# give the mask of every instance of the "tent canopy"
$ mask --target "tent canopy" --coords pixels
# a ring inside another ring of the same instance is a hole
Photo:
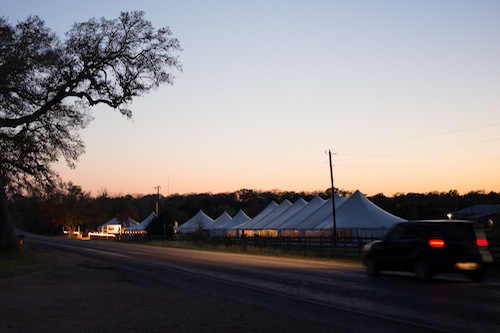
[[[181,225],[177,227],[174,228],[182,233],[186,233],[193,232],[201,228],[205,229],[209,226],[214,222],[214,220],[201,210],[199,212],[190,219]]]
[[[232,218],[225,210],[219,217],[214,220],[214,222],[207,226],[205,226],[209,229],[214,229],[221,228],[219,227],[228,223],[232,220]]]
[[[156,214],[153,212],[142,221],[140,222],[135,221],[134,219],[128,218],[124,221],[120,221],[119,217],[114,217],[102,225],[98,227],[98,230],[106,230],[107,226],[112,225],[120,225],[122,231],[126,232],[127,231],[145,231],[146,227],[148,226],[150,222],[156,218]]]
[[[143,231],[147,228],[151,221],[152,221],[156,218],[156,214],[153,212],[149,215],[142,221],[136,225],[133,226],[127,229],[127,230],[134,231]]]
[[[196,215],[177,229],[182,232],[193,232],[202,224],[204,229],[219,235],[224,230],[233,234],[238,231],[245,230],[251,233],[274,230],[274,234],[281,230],[290,230],[298,232],[329,230],[333,229],[333,212],[332,197],[326,200],[317,196],[308,202],[301,198],[292,203],[286,199],[279,205],[273,201],[258,215],[251,219],[241,210],[233,219],[226,211],[214,221],[200,210]],[[363,195],[360,191],[356,191],[351,197],[334,196],[336,229],[342,229],[385,230],[396,223],[404,220],[387,212],[374,204]]]
[[[121,220],[117,217],[114,217],[102,225],[97,228],[100,229],[104,229],[109,225],[119,225],[123,228],[128,228],[133,227],[139,225],[139,222],[136,221],[130,218],[128,218],[124,221],[119,221]]]
[[[377,206],[370,201],[360,192],[356,191],[353,195],[346,200],[340,207],[336,209],[336,227],[339,229],[384,229],[389,228],[395,224],[406,220],[404,220],[389,213]],[[331,229],[333,225],[333,214],[331,214],[318,224],[314,229]]]
[[[220,225],[215,229],[236,229],[247,222],[251,219],[243,210],[240,210],[233,218],[222,225]]]
[[[288,210],[293,205],[289,200],[285,199],[280,205],[269,211],[269,213],[265,210],[247,223],[242,227],[246,230],[261,230],[270,229],[266,226],[276,219],[282,214]]]

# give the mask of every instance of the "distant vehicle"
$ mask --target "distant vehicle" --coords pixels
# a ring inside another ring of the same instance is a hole
[[[374,241],[365,245],[363,251],[363,260],[366,267],[367,275],[376,276],[382,271],[399,271],[414,272],[418,279],[424,281],[430,280],[434,275],[441,273],[464,273],[476,282],[483,279],[489,265],[493,262],[493,258],[488,249],[488,242],[482,228],[471,221],[449,220],[424,220],[397,223],[382,240]]]

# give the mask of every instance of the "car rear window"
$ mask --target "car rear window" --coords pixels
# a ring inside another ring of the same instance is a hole
[[[442,238],[448,240],[475,240],[475,233],[472,225],[464,223],[458,223],[456,224],[451,224],[433,225],[429,227],[430,231],[430,237],[435,238]]]

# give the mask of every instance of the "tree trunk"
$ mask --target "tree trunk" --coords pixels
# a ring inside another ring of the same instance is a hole
[[[18,247],[17,239],[14,230],[14,228],[10,220],[9,215],[7,197],[2,177],[0,173],[0,250],[13,249],[17,249]]]

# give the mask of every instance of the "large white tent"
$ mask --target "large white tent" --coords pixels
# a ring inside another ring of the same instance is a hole
[[[339,229],[353,228],[368,229],[384,229],[389,228],[398,222],[404,221],[404,220],[389,213],[374,204],[358,191],[357,191],[336,210],[336,224]],[[316,226],[315,229],[331,229],[333,218],[328,217]]]
[[[351,235],[360,236],[378,236],[385,230],[397,223],[405,220],[391,214],[377,206],[370,201],[360,192],[356,191],[355,193],[336,208],[336,228],[339,230],[350,230]],[[330,214],[321,220],[316,226],[312,228],[317,234],[317,230],[331,230],[333,226],[333,215],[330,210]]]
[[[264,210],[252,219],[248,220],[247,222],[236,227],[235,228],[239,230],[246,229],[252,225],[258,224],[259,223],[263,220],[270,214],[276,210],[279,206],[275,201],[272,201]],[[291,204],[288,200],[284,200],[284,207],[287,206],[291,205]]]
[[[241,235],[252,236],[256,235],[263,236],[309,236],[330,235],[334,224],[332,198],[326,200],[319,197],[315,197],[308,202],[301,198],[292,203],[288,200],[284,200],[280,205],[273,201],[260,213],[251,220],[242,210],[233,219],[226,213],[213,220],[201,211],[177,229],[181,232],[191,232],[197,229],[203,222],[203,228],[213,235],[222,235],[237,236]],[[353,236],[378,236],[396,223],[404,220],[385,211],[371,202],[361,192],[357,191],[350,197],[341,197],[336,194],[334,198],[335,206],[335,223],[337,231],[341,234]]]
[[[332,205],[327,203],[331,201],[322,199],[318,195],[310,201],[300,210],[298,212],[282,223],[276,228],[283,230],[299,230],[298,228],[302,225],[322,207],[325,206],[329,207],[330,211],[332,209]]]
[[[286,228],[298,231],[301,236],[304,232],[317,229],[317,225],[322,221],[329,219],[333,221],[333,208],[332,199],[330,198],[323,202],[318,208],[312,211],[312,213],[297,223],[293,224],[288,223]],[[335,211],[337,212],[338,210],[348,199],[337,195],[336,194],[334,199],[335,205]],[[333,228],[333,222],[330,227]],[[285,226],[281,228],[285,230]]]
[[[266,225],[266,228],[271,229],[277,229],[281,227],[285,222],[289,220],[300,211],[309,203],[302,198],[300,198],[294,202],[293,206],[289,207],[289,209],[288,209],[275,218],[270,220]]]
[[[294,206],[292,204],[289,200],[285,199],[281,204],[274,209],[268,213],[264,214],[259,214],[242,227],[242,229],[249,230],[267,230],[269,229],[268,225],[273,221],[279,218],[279,216],[283,214]]]

